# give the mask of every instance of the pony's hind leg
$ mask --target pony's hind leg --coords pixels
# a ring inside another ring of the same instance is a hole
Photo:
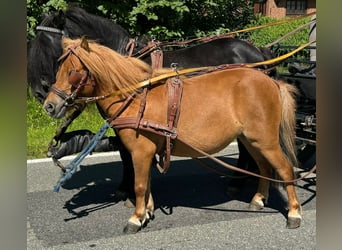
[[[288,209],[287,228],[296,228],[300,226],[301,220],[301,208],[297,198],[293,182],[289,182],[294,179],[293,167],[291,166],[289,161],[285,156],[278,142],[276,141],[265,140],[265,138],[273,138],[269,136],[261,136],[257,141],[256,139],[251,142],[244,136],[240,136],[240,138],[257,163],[261,176],[271,177],[271,170],[274,169],[282,180],[288,182],[285,184],[285,188],[288,198]],[[265,200],[266,202],[269,194],[269,181],[265,179],[259,179],[258,189],[250,203],[250,209],[263,209]]]
[[[269,163],[261,153],[258,147],[255,146],[258,144],[253,144],[243,135],[242,134],[239,138],[249,153],[253,158],[256,163],[257,167],[259,168],[259,172],[261,176],[270,177],[271,175],[271,167]],[[265,204],[267,204],[269,195],[269,188],[270,184],[269,180],[264,179],[259,177],[258,181],[258,185],[257,190],[252,199],[249,205],[249,209],[252,210],[260,210],[264,208]]]
[[[259,151],[259,156],[257,161],[260,167],[260,172],[270,171],[265,169],[271,167],[278,173],[278,175],[282,180],[287,182],[285,185],[285,189],[287,193],[288,199],[288,209],[287,228],[295,228],[299,227],[302,219],[301,214],[301,207],[298,200],[295,190],[294,183],[290,181],[294,180],[294,174],[293,169],[288,160],[284,155],[279,145],[272,147],[268,147],[267,149],[263,149]],[[268,197],[268,186],[269,181],[265,180],[260,180],[257,194],[253,198],[251,203],[259,204],[261,199]],[[265,176],[269,176],[269,174]]]
[[[264,208],[265,204],[267,204],[269,195],[269,189],[270,183],[269,181],[265,179],[259,178],[257,191],[253,197],[249,205],[249,209],[252,210],[260,210]],[[270,169],[268,168],[262,167],[265,166],[261,163],[258,163],[259,169],[261,175],[264,176],[270,177]]]
[[[277,154],[271,155],[274,157],[270,159],[274,163],[271,165],[275,166],[275,169],[282,180],[286,182],[284,185],[287,193],[288,199],[288,209],[287,228],[297,228],[300,226],[302,218],[301,213],[301,206],[298,200],[295,190],[294,182],[291,181],[295,179],[293,168],[290,164],[288,159],[284,156],[280,149],[277,157],[275,157]]]

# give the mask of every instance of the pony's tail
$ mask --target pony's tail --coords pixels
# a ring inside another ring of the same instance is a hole
[[[295,135],[296,117],[295,113],[296,107],[295,95],[299,94],[298,93],[298,89],[294,86],[286,83],[282,81],[278,81],[279,85],[282,105],[282,115],[279,134],[280,144],[282,148],[284,154],[290,163],[294,167],[298,167],[298,163],[296,153]]]

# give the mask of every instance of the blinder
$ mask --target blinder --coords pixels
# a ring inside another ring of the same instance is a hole
[[[81,89],[83,87],[89,84],[87,84],[88,77],[90,77],[91,81],[91,86],[95,85],[93,76],[91,74],[87,69],[85,75],[74,69],[69,72],[68,81],[71,86],[72,93],[70,95],[65,93],[64,91],[58,89],[53,86],[51,87],[51,91],[58,95],[60,97],[65,101],[64,106],[71,106],[75,104],[75,101],[78,93]],[[69,48],[58,60],[59,64],[60,63],[66,59],[70,54],[74,54],[80,61],[83,65],[83,63],[80,58],[79,58],[75,52],[75,48]]]
[[[88,77],[86,76],[85,76],[78,71],[74,70],[73,70],[69,72],[69,76],[68,80],[69,82],[72,86],[77,88],[78,84],[80,84],[84,77]]]

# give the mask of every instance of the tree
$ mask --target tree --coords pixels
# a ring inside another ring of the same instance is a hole
[[[159,40],[179,39],[193,37],[205,36],[210,34],[221,33],[242,28],[254,18],[252,1],[240,0],[131,0],[121,1],[113,0],[109,1],[101,0],[76,0],[72,1],[68,0],[27,0],[27,37],[30,41],[34,36],[35,32],[35,28],[42,20],[41,13],[64,9],[69,5],[77,5],[94,14],[103,16],[108,18],[119,24],[129,31],[132,36],[141,35],[156,35]]]

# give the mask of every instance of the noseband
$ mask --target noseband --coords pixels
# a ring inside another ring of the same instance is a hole
[[[75,89],[70,95],[65,93],[64,91],[58,89],[53,85],[50,90],[60,97],[65,101],[64,106],[73,106],[75,103],[77,95],[84,86],[89,85],[94,86],[95,84],[94,78],[91,73],[87,70],[86,69],[86,74],[83,74],[74,69],[70,71],[68,80],[69,82]],[[58,62],[65,60],[68,56],[72,54],[76,56],[80,61],[84,66],[84,64],[80,57],[76,54],[75,47],[71,48],[69,48],[58,60]],[[91,81],[90,85],[87,82],[89,77]]]

